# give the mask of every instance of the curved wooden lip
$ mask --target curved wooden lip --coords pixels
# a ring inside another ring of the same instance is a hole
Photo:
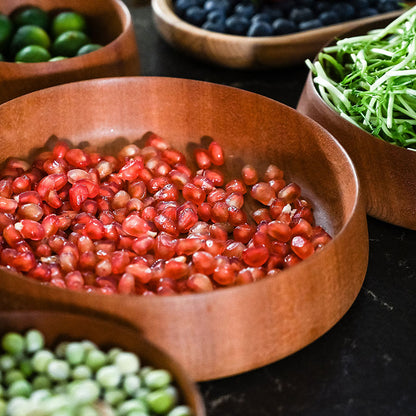
[[[52,72],[63,70],[69,70],[85,64],[91,54],[95,56],[101,55],[106,56],[108,52],[108,47],[120,42],[128,30],[132,30],[133,27],[132,22],[132,18],[129,10],[122,0],[110,0],[114,5],[117,10],[117,16],[122,25],[122,30],[118,36],[98,50],[93,51],[86,55],[71,57],[61,61],[49,62],[25,63],[23,64],[14,62],[0,61],[0,73],[2,67],[12,69],[19,65],[20,70],[24,64],[24,68],[27,69],[27,73],[33,72],[34,74],[38,71],[49,67]]]
[[[372,23],[385,18],[393,18],[398,16],[404,11],[400,10],[366,18],[357,19],[317,29],[285,35],[275,36],[253,37],[242,36],[230,34],[223,34],[206,30],[193,25],[182,19],[173,12],[171,0],[151,0],[151,5],[155,14],[178,30],[189,36],[193,36],[198,37],[202,36],[212,40],[217,40],[222,42],[237,43],[245,42],[250,45],[279,46],[283,46],[295,43],[301,44],[305,41],[311,41],[315,35],[320,37],[324,35],[333,36],[334,31],[341,30],[347,25],[352,25]]]
[[[80,325],[99,325],[110,330],[117,325],[117,331],[122,331],[126,333],[130,336],[134,336],[138,339],[142,356],[138,358],[143,359],[151,364],[158,365],[160,360],[160,368],[164,367],[164,363],[169,363],[169,367],[175,381],[181,390],[181,394],[185,395],[187,400],[187,404],[193,408],[196,412],[195,416],[206,416],[205,406],[197,384],[190,378],[184,368],[166,351],[149,340],[143,335],[138,327],[132,323],[121,318],[113,316],[109,318],[106,314],[96,315],[86,315],[79,311],[62,311],[55,309],[42,310],[36,309],[21,309],[8,311],[0,310],[0,331],[6,330],[13,331],[12,327],[9,328],[9,324],[8,319],[17,320],[21,328],[37,328],[35,321],[43,320],[46,324],[52,319],[60,321],[69,322],[73,320],[79,321]],[[63,333],[66,327],[62,327],[63,332],[53,336],[53,343],[60,340],[60,335],[65,336],[65,340],[74,340],[80,338],[72,334]],[[116,338],[106,345],[99,345],[99,347],[115,347],[119,344]],[[148,357],[149,351],[158,358],[150,360]],[[26,322],[28,317],[30,322]],[[49,335],[44,333],[45,337]]]
[[[143,82],[153,79],[157,81],[186,83],[191,84],[206,84],[219,89],[227,89],[237,91],[244,95],[252,95],[262,97],[262,99],[273,102],[286,109],[285,111],[293,112],[306,119],[311,124],[320,130],[327,138],[328,144],[336,147],[338,151],[346,160],[350,169],[351,180],[348,186],[355,188],[354,197],[354,202],[341,228],[328,244],[328,246],[335,244],[337,237],[342,235],[353,217],[354,217],[360,204],[361,192],[358,174],[350,156],[336,138],[318,123],[309,117],[286,105],[270,98],[256,93],[230,86],[222,85],[206,81],[193,80],[170,77],[148,76],[144,77],[140,76],[128,76],[124,77],[111,77],[78,81],[56,86],[50,87],[30,93],[30,96],[54,94],[62,96],[65,90],[70,90],[73,85],[85,85],[91,88],[98,88],[108,83],[113,84],[133,83],[137,85]],[[157,296],[148,297],[144,296],[138,296],[134,298],[139,302],[160,303],[177,302],[178,297],[183,300],[188,298],[192,300],[196,297],[209,299],[220,296],[228,296],[228,293],[235,292],[243,293],[246,291],[251,291],[252,285],[268,285],[272,278],[266,278],[246,285],[229,287],[211,292],[169,296],[165,297]],[[6,268],[1,268],[0,271],[4,271],[16,278],[17,278],[34,287],[42,287],[52,293],[57,290],[61,293],[66,293],[85,296],[89,296],[96,297],[97,301],[108,295],[96,293],[73,292],[66,289],[44,285],[19,273],[7,270]],[[289,268],[282,271],[285,275],[296,275],[301,267],[308,267],[309,261],[319,261],[320,256],[324,258],[326,250],[324,248],[311,256],[304,260],[293,268]],[[27,96],[20,96],[3,104],[2,107],[5,109],[20,100],[26,100]],[[130,295],[115,294],[121,298],[132,299]]]

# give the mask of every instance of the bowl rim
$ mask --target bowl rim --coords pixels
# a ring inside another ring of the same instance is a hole
[[[154,13],[160,18],[179,31],[195,37],[204,37],[211,41],[221,41],[227,43],[239,43],[243,41],[252,46],[260,45],[265,46],[284,46],[292,42],[301,44],[305,42],[309,42],[314,35],[318,35],[323,36],[327,35],[332,36],[334,31],[343,27],[345,23],[355,24],[378,21],[382,16],[387,18],[397,16],[404,11],[400,10],[381,14],[375,16],[360,18],[327,26],[320,28],[284,35],[265,36],[253,37],[215,32],[200,28],[189,23],[180,17],[173,11],[172,0],[151,0],[151,6]]]
[[[361,131],[367,138],[367,140],[371,140],[376,144],[389,147],[394,151],[399,152],[414,153],[416,158],[416,149],[407,148],[405,147],[396,145],[378,137],[365,130],[360,126],[354,124],[340,116],[341,115],[326,103],[318,92],[312,77],[312,71],[309,69],[306,80],[304,84],[309,85],[314,98],[318,99],[321,104],[325,106],[325,108],[329,110],[333,116],[337,118],[339,122],[347,128],[355,128]],[[375,25],[379,25],[391,22],[393,18],[387,16],[379,21],[367,22],[351,30],[347,30],[327,41],[315,56],[311,62],[317,62],[320,53],[327,47],[333,44],[338,39],[342,39],[351,33],[359,33],[364,30],[369,26],[373,27]]]
[[[43,65],[43,67],[50,67],[53,63],[53,68],[58,72],[62,69],[67,69],[73,66],[81,65],[85,64],[88,58],[93,53],[95,57],[101,53],[104,57],[108,52],[108,46],[112,45],[120,40],[132,26],[132,16],[126,4],[121,0],[104,0],[114,5],[117,11],[116,15],[122,26],[119,34],[110,42],[106,44],[101,48],[84,55],[69,57],[63,60],[49,62],[43,62],[21,63],[9,61],[0,61],[0,73],[2,68],[8,68],[12,71],[18,64],[20,68],[27,69],[28,72],[41,70]]]
[[[334,146],[347,163],[351,177],[348,188],[354,188],[354,201],[347,211],[341,227],[334,235],[331,240],[323,249],[316,252],[296,265],[295,270],[291,267],[281,270],[279,274],[283,273],[287,276],[294,275],[303,267],[307,268],[311,262],[318,262],[326,256],[326,246],[333,246],[342,237],[356,213],[362,203],[362,195],[359,177],[352,159],[337,139],[327,130],[314,120],[291,107],[278,101],[263,95],[231,86],[205,81],[163,76],[129,76],[127,77],[111,77],[83,80],[50,87],[27,94],[36,97],[36,95],[53,94],[58,90],[70,90],[72,85],[91,87],[95,88],[110,83],[138,83],[156,80],[163,80],[163,82],[180,82],[190,84],[204,84],[213,86],[218,89],[233,90],[243,94],[254,95],[270,102],[276,103],[286,111],[292,112],[305,119],[307,123],[317,129],[325,136],[325,140]],[[133,296],[141,302],[176,302],[184,297],[192,299],[197,296],[199,300],[203,297],[208,299],[219,296],[226,296],[230,292],[251,290],[253,284],[260,286],[269,284],[275,277],[267,277],[257,281],[242,285],[226,287],[203,293],[188,293],[184,295],[178,294],[170,296]],[[9,270],[4,266],[0,266],[0,273],[5,272],[33,286],[53,291],[58,290],[68,292],[68,289],[45,285],[21,273]],[[14,103],[25,99],[25,95],[15,98],[3,104],[0,108],[6,109]],[[100,293],[82,293],[83,295],[96,297],[97,300],[107,296]],[[132,295],[113,294],[125,299],[131,299]],[[62,93],[54,95],[62,97]]]

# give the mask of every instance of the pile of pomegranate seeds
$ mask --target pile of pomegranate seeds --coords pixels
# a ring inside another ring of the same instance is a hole
[[[53,286],[90,292],[148,295],[165,295],[210,291],[217,288],[248,283],[270,276],[301,261],[330,241],[331,237],[320,227],[315,225],[310,203],[303,199],[298,184],[285,182],[282,170],[271,164],[262,175],[249,165],[243,167],[241,177],[226,182],[218,167],[224,164],[223,149],[214,140],[207,149],[196,149],[195,158],[199,169],[195,172],[187,165],[185,156],[155,134],[150,133],[143,148],[129,143],[114,157],[70,147],[65,141],[58,141],[53,149],[39,154],[32,165],[21,159],[9,159],[0,174],[0,239],[1,265]],[[244,206],[248,199],[257,201],[258,209],[248,214]]]

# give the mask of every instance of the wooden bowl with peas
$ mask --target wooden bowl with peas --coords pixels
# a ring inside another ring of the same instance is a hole
[[[121,0],[110,0],[73,1],[65,0],[34,0],[29,3],[25,0],[5,0],[0,3],[0,104],[21,95],[43,88],[68,82],[101,77],[133,75],[139,75],[140,66],[139,55],[130,13]]]
[[[361,288],[367,266],[368,246],[365,209],[353,164],[338,142],[320,125],[278,102],[250,92],[214,84],[182,79],[151,77],[124,77],[90,80],[53,87],[12,100],[0,107],[1,128],[0,139],[4,146],[0,184],[0,224],[2,232],[0,307],[9,308],[33,307],[105,312],[136,324],[150,341],[164,348],[198,381],[223,377],[257,368],[292,354],[324,334],[347,312]],[[15,114],[23,115],[16,123]]]
[[[412,28],[416,15],[416,8],[412,7],[402,18],[385,20],[376,24],[366,25],[341,36],[338,42],[332,42],[317,55],[305,84],[297,109],[317,121],[336,137],[352,158],[358,172],[369,215],[392,224],[411,229],[416,229],[416,146],[413,79],[416,72],[414,65],[414,46],[416,39]],[[351,54],[357,57],[355,65],[351,64]],[[361,46],[361,40],[367,41],[367,46]],[[402,41],[407,43],[407,47],[397,43]]]
[[[184,371],[169,355],[146,340],[135,327],[122,321],[102,316],[55,311],[21,310],[21,311],[0,311],[0,384],[2,391],[0,406],[3,415],[29,415],[37,413],[47,416],[57,414],[85,414],[98,415],[125,414],[136,411],[143,415],[158,414],[168,416],[206,416],[204,405],[197,387]]]

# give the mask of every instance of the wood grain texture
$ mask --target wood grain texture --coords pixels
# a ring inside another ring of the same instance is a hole
[[[133,75],[139,75],[140,67],[139,55],[130,13],[127,8],[121,0],[32,0],[30,4],[41,8],[49,12],[54,13],[63,9],[70,9],[78,11],[86,16],[91,37],[105,46],[99,50],[85,55],[55,62],[29,63],[21,64],[10,62],[0,62],[0,104],[21,95],[40,89],[64,83],[101,77]],[[0,13],[9,15],[15,10],[28,4],[27,0],[1,0],[0,5]]]
[[[327,41],[335,36],[365,23],[376,22],[385,18],[397,17],[402,11],[396,11],[380,15],[359,19],[308,31],[282,36],[258,37],[248,37],[217,33],[202,29],[188,23],[177,16],[173,11],[172,0],[151,0],[154,22],[158,31],[167,43],[183,52],[199,59],[226,67],[242,69],[262,69],[284,67],[302,63],[307,58],[312,58]]]
[[[314,86],[311,74],[309,74],[297,106],[299,111],[317,121],[336,137],[351,157],[355,165],[359,175],[362,191],[366,200],[368,214],[376,218],[398,226],[416,230],[416,152],[390,144],[351,124],[328,106],[319,95]],[[372,29],[385,26],[391,20],[385,20],[378,23],[369,24],[343,35],[347,37],[365,33]]]
[[[28,157],[31,151],[56,137],[69,139],[75,144],[87,141],[95,147],[108,151],[127,142],[136,141],[149,131],[155,132],[168,140],[172,145],[190,156],[192,146],[210,137],[221,143],[226,154],[225,177],[239,177],[243,164],[250,163],[263,172],[270,163],[275,163],[285,171],[285,177],[301,185],[303,195],[312,202],[317,223],[325,228],[335,237],[325,248],[294,267],[281,272],[277,278],[267,278],[249,285],[234,287],[203,294],[163,297],[110,296],[82,293],[44,286],[30,279],[2,270],[0,276],[0,307],[6,308],[58,306],[62,309],[99,310],[131,321],[140,327],[146,337],[172,354],[194,379],[199,381],[228,376],[263,366],[291,354],[309,344],[330,329],[348,310],[361,288],[368,262],[368,242],[365,208],[360,196],[357,177],[350,159],[329,133],[316,123],[283,104],[250,92],[209,83],[180,79],[152,77],[127,77],[86,81],[59,86],[29,94],[0,106],[0,140],[6,150],[0,155],[3,160],[9,156]]]
[[[202,398],[196,385],[187,375],[182,367],[166,353],[148,341],[140,334],[139,330],[130,324],[118,320],[110,319],[103,315],[87,316],[81,313],[53,311],[23,310],[19,311],[0,311],[0,337],[9,331],[23,333],[30,329],[36,328],[44,334],[46,347],[52,350],[62,341],[76,341],[89,340],[93,342],[100,348],[107,351],[114,346],[130,352],[137,354],[142,365],[147,365],[168,370],[180,392],[182,400],[191,407],[195,416],[205,416],[206,414]]]

